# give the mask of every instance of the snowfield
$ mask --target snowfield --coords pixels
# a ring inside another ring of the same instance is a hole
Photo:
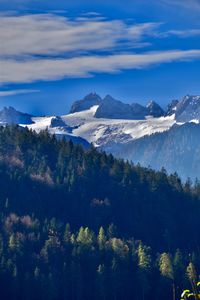
[[[80,137],[86,140],[90,143],[97,147],[105,145],[110,142],[121,143],[125,143],[130,141],[134,139],[138,139],[146,135],[150,135],[157,132],[162,132],[167,130],[176,123],[174,115],[165,117],[156,118],[148,117],[144,120],[136,120],[102,119],[95,118],[94,116],[98,106],[93,106],[91,109],[75,113],[62,116],[61,117],[67,126],[55,127],[51,127],[51,122],[54,116],[48,117],[37,117],[32,119],[34,123],[26,126],[38,132],[47,128],[51,134],[65,134],[77,137]],[[70,131],[68,130],[70,126]]]

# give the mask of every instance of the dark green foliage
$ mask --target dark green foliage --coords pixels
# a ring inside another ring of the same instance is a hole
[[[178,294],[185,285],[190,286],[189,277],[176,275],[174,271],[177,267],[177,252],[172,254],[162,253],[157,256],[151,252],[150,248],[132,239],[122,239],[118,237],[109,237],[104,234],[101,227],[98,235],[87,227],[82,227],[76,232],[69,231],[69,226],[54,219],[46,219],[42,221],[28,215],[20,217],[14,214],[3,215],[1,221],[0,281],[1,299],[77,299],[141,299],[164,300],[172,299],[172,280],[176,282],[175,290]],[[178,251],[183,258],[181,267],[186,270],[189,260],[187,253]],[[197,259],[200,259],[199,252],[196,252]],[[66,235],[67,229],[67,239],[63,239]],[[99,240],[103,241],[100,246]]]
[[[193,187],[189,180],[183,185],[176,174],[168,176],[165,170],[157,172],[114,159],[112,155],[101,154],[93,148],[86,150],[70,142],[59,141],[44,131],[39,134],[17,127],[0,127],[0,278],[1,299],[56,299],[149,299],[172,299],[172,284],[176,293],[189,283],[184,273],[191,259],[199,272],[200,260],[198,248],[200,237],[197,229],[200,225],[199,181]]]

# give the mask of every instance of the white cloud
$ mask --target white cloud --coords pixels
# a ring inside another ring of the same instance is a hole
[[[14,90],[0,91],[0,97],[4,97],[16,95],[25,94],[35,93],[40,92],[39,90],[23,89],[17,89],[19,90]]]
[[[136,24],[127,24],[120,20],[107,20],[97,17],[92,18],[88,17],[72,19],[53,14],[34,14],[30,15],[0,15],[0,56],[13,56],[36,55],[52,55],[77,53],[81,53],[91,51],[104,51],[121,48],[125,44],[129,43],[129,46],[133,47],[137,47],[145,35],[149,35],[159,24],[154,23]],[[141,45],[143,48],[143,40]]]
[[[64,59],[36,59],[21,61],[8,59],[0,61],[1,68],[0,77],[0,84],[11,83],[16,83],[31,82],[43,80],[56,80],[68,77],[72,78],[74,77],[79,78],[91,76],[96,73],[116,73],[124,70],[145,68],[157,64],[168,63],[176,61],[200,59],[200,50],[176,50],[170,51],[153,52],[141,54],[118,54],[103,56],[86,56]]]
[[[129,23],[119,20],[110,20],[97,16],[93,12],[92,17],[85,16],[80,18],[72,19],[54,14],[10,15],[0,15],[0,84],[3,85],[9,83],[21,83],[39,81],[57,80],[62,78],[85,77],[92,76],[97,73],[116,73],[125,70],[132,69],[145,68],[152,65],[190,59],[200,59],[200,50],[180,50],[168,51],[146,52],[139,54],[133,53],[133,48],[148,46],[146,36],[159,37],[164,37],[158,31],[159,23],[151,23],[135,24]],[[163,34],[168,35],[177,35],[181,36],[184,32],[176,30],[172,30]],[[197,31],[191,31],[186,34],[197,34]]]

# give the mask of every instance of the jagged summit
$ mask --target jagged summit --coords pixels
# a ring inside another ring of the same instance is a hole
[[[164,115],[164,110],[154,101],[149,102],[146,107],[137,103],[128,104],[118,100],[114,98],[108,94],[102,99],[98,94],[94,93],[90,93],[85,97],[81,100],[74,102],[71,108],[70,113],[80,112],[89,109],[93,106],[97,105],[99,106],[96,111],[95,116],[97,118],[120,119],[141,120],[145,119],[145,117],[150,115],[154,117],[159,117]]]

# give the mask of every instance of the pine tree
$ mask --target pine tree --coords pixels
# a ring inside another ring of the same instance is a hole
[[[176,298],[176,295],[174,279],[174,270],[173,268],[171,256],[167,253],[162,253],[160,256],[159,264],[160,268],[161,275],[165,278],[169,279],[172,283],[173,300],[177,299]]]
[[[151,261],[150,248],[145,246],[141,243],[140,242],[137,253],[138,255],[138,274],[141,288],[142,294],[142,299],[144,300],[145,298],[145,296],[149,288],[148,278],[151,267]]]
[[[104,228],[101,226],[99,230],[99,233],[97,239],[99,247],[101,250],[105,247],[106,239]]]
[[[170,255],[167,253],[162,253],[160,257],[159,266],[160,264],[160,271],[162,275],[163,276],[169,279],[174,280],[174,272],[172,264],[172,261]]]

